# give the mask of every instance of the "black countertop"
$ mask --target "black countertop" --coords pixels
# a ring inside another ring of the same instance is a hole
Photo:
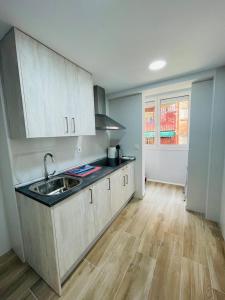
[[[118,160],[109,160],[105,158],[100,160],[99,160],[89,164],[91,165],[100,166],[103,167],[98,171],[87,176],[82,178],[82,182],[80,185],[73,188],[61,194],[48,196],[38,194],[29,190],[29,188],[34,182],[31,184],[16,188],[16,191],[22,194],[47,206],[51,207],[74,194],[91,185],[97,181],[103,178],[117,170],[123,167],[133,161],[135,160],[133,159],[124,160],[122,159],[119,163]],[[63,173],[55,175],[58,176],[62,175],[65,173]]]

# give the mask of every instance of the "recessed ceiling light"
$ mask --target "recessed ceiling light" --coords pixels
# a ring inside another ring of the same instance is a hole
[[[166,62],[165,60],[155,60],[157,61],[153,61],[151,64],[150,62],[149,69],[153,71],[159,70],[165,67],[167,63]]]

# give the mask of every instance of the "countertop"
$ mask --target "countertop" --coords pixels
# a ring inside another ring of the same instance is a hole
[[[97,181],[105,177],[133,161],[134,161],[134,159],[130,159],[122,160],[122,162],[118,164],[117,161],[110,161],[110,166],[107,166],[103,165],[107,162],[107,158],[103,158],[103,159],[90,163],[90,165],[101,166],[102,168],[98,171],[87,176],[82,178],[82,182],[80,185],[73,188],[72,189],[61,194],[49,196],[41,195],[38,194],[29,190],[30,186],[36,182],[17,188],[16,187],[16,191],[22,194],[49,207],[51,207],[67,198],[76,193],[91,185]],[[58,176],[62,175],[65,173],[63,173],[55,175]]]

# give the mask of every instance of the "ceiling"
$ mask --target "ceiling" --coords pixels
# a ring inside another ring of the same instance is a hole
[[[13,25],[34,37],[50,47],[93,73],[95,83],[102,85],[110,93],[168,78],[218,66],[225,65],[225,0],[219,0],[132,0],[50,0],[46,1],[28,0],[0,0],[0,38]],[[166,59],[168,64],[165,69],[155,72],[149,72],[148,67],[150,61],[161,58]]]

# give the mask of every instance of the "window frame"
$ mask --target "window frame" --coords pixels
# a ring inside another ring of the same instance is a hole
[[[145,139],[144,142],[144,146],[153,150],[181,150],[185,151],[189,149],[189,142],[190,124],[190,120],[191,100],[191,90],[189,89],[184,89],[186,90],[171,92],[163,93],[151,96],[146,96],[144,102],[144,110],[146,105],[149,102],[155,102],[156,116],[155,120],[156,124],[155,128],[156,132],[155,139],[155,143],[153,144],[145,144]],[[185,96],[189,96],[189,101],[188,122],[188,133],[187,144],[183,145],[175,144],[161,144],[160,141],[160,105],[162,100],[164,100],[174,98],[184,97]]]
[[[157,107],[156,100],[155,102],[156,98],[154,98],[155,100],[152,99],[147,101],[145,101],[145,105],[147,103],[154,103],[155,109],[155,143],[153,144],[145,144],[145,137],[144,139],[144,143],[145,145],[154,146],[156,144],[157,138],[157,132],[158,116]],[[145,107],[146,107],[144,104],[144,114],[145,114]],[[145,116],[144,117],[145,119]]]

